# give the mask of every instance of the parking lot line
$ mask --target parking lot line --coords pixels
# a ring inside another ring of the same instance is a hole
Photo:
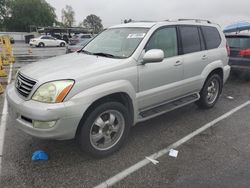
[[[1,175],[2,165],[2,160],[3,152],[4,140],[6,127],[7,119],[8,109],[6,95],[4,98],[4,102],[1,116],[0,127],[0,173]],[[9,71],[8,82],[7,81],[8,85],[11,81],[12,77],[12,71],[13,65],[11,62]]]
[[[223,115],[208,123],[191,133],[176,142],[165,148],[149,156],[151,158],[156,160],[157,159],[162,156],[166,154],[172,149],[174,149],[180,146],[199,134],[206,130],[215,125],[219,122],[227,118],[243,108],[249,105],[250,104],[250,100],[224,114]],[[118,182],[122,180],[131,174],[150,163],[151,163],[148,159],[144,159],[126,169],[112,177],[98,185],[94,188],[106,188],[112,186]]]

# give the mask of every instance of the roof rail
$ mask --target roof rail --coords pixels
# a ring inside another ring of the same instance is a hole
[[[153,22],[157,22],[158,21],[148,20],[133,20],[131,21],[132,23],[135,22],[133,23],[140,22],[149,22],[149,23]]]
[[[211,21],[203,19],[178,19],[178,21],[189,21],[202,22],[206,22],[210,24],[213,23]]]

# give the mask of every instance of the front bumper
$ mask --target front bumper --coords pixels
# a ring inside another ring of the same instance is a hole
[[[62,140],[71,139],[75,137],[76,131],[80,121],[84,113],[87,109],[88,105],[83,105],[71,101],[63,102],[65,103],[49,104],[43,103],[31,100],[24,100],[20,97],[15,88],[13,84],[10,84],[7,89],[7,97],[9,113],[15,120],[15,126],[18,128],[31,135],[39,138],[52,139]],[[34,128],[32,122],[28,120],[34,120],[46,122],[49,121],[56,121],[56,124],[52,128],[46,129],[42,129]]]
[[[33,41],[30,41],[29,44],[31,46],[37,46],[38,45],[37,42]]]

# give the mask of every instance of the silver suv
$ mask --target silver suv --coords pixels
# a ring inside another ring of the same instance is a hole
[[[124,142],[132,126],[139,122],[144,121],[188,104],[195,102],[202,108],[210,108],[214,106],[230,73],[230,68],[228,64],[228,51],[225,38],[219,26],[208,21],[194,20],[179,20],[177,21],[151,22],[138,22],[114,26],[105,30],[96,37],[81,50],[72,54],[60,56],[32,64],[20,69],[15,82],[10,85],[7,90],[7,97],[9,104],[9,110],[16,122],[17,127],[29,134],[41,138],[63,140],[77,138],[83,150],[89,154],[99,157],[104,157],[119,149]]]

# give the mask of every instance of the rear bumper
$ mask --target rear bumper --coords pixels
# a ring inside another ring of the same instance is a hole
[[[223,82],[225,85],[225,83],[229,77],[231,69],[232,68],[228,65],[224,67],[223,70],[223,76],[224,74],[223,78]]]
[[[231,65],[231,70],[234,71],[239,71],[250,72],[250,66],[238,65]]]

